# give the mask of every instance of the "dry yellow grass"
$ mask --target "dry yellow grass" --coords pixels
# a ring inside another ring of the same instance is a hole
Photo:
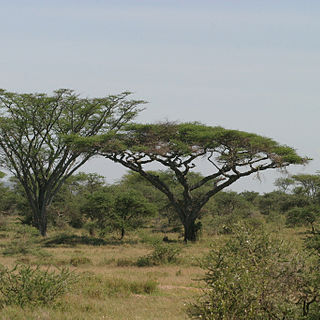
[[[122,243],[114,243],[98,246],[79,244],[73,246],[60,244],[49,247],[37,244],[38,251],[25,254],[0,255],[0,264],[7,266],[14,266],[18,261],[32,265],[37,264],[46,269],[47,265],[66,266],[81,276],[87,274],[99,277],[102,282],[114,279],[130,283],[135,282],[139,283],[151,280],[157,282],[157,290],[150,294],[119,293],[114,295],[102,294],[99,290],[99,283],[94,283],[92,288],[88,291],[88,283],[78,283],[73,290],[56,302],[53,306],[41,307],[34,309],[22,309],[15,306],[6,307],[2,309],[0,319],[91,319],[130,320],[137,319],[156,320],[167,319],[186,319],[185,312],[185,304],[199,293],[198,284],[195,280],[201,275],[202,271],[196,264],[196,260],[201,257],[208,249],[200,244],[183,246],[182,260],[177,264],[172,264],[148,267],[139,267],[132,265],[121,266],[121,261],[135,262],[139,257],[149,254],[152,249],[150,244],[136,241],[129,241]],[[5,248],[20,235],[14,232],[15,222],[11,220],[9,234],[5,237],[0,239],[0,245]],[[86,258],[85,263],[74,266],[70,263],[72,258]],[[23,241],[27,241],[28,235],[24,235]]]
[[[197,243],[189,245],[180,244],[183,248],[180,262],[176,264],[171,264],[148,267],[139,267],[129,264],[151,252],[150,244],[137,241],[138,236],[134,234],[126,238],[125,242],[110,241],[103,245],[99,246],[83,244],[75,244],[71,245],[59,244],[48,247],[43,246],[40,239],[35,239],[35,249],[29,253],[25,254],[0,255],[0,264],[7,266],[14,266],[18,261],[33,265],[37,264],[44,268],[48,265],[67,266],[80,276],[80,280],[73,290],[58,300],[54,305],[32,309],[24,309],[14,306],[6,307],[0,311],[0,319],[4,320],[25,319],[57,320],[70,319],[78,320],[83,319],[138,320],[179,320],[186,319],[185,310],[185,305],[193,300],[201,291],[198,279],[204,274],[196,262],[210,249],[210,245],[219,246],[226,240],[226,236],[205,237]],[[119,292],[115,294],[109,294],[102,289],[104,281],[111,281],[112,279],[121,281],[125,283],[156,281],[158,285],[156,291],[150,294],[135,294],[131,292]],[[3,252],[7,246],[19,236],[15,231],[16,222],[12,219],[9,224],[11,231],[0,231],[0,248]],[[297,240],[301,239],[301,233],[287,229],[283,235],[288,239]],[[89,275],[100,279],[90,284],[89,280],[84,280],[83,275]],[[75,266],[70,262],[74,257],[80,263]],[[54,238],[58,233],[52,232],[48,239]],[[170,239],[177,239],[177,235],[170,235]],[[28,241],[27,233],[22,240]],[[150,237],[154,236],[150,232]]]

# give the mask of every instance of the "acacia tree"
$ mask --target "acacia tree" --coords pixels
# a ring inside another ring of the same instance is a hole
[[[162,124],[133,124],[127,125],[120,135],[116,149],[112,149],[107,145],[100,144],[100,154],[140,174],[158,189],[165,194],[179,217],[184,227],[184,241],[196,241],[197,225],[196,220],[200,215],[201,210],[211,197],[217,193],[243,177],[269,169],[286,167],[291,164],[304,164],[309,159],[298,156],[294,149],[279,144],[271,139],[254,134],[235,130],[230,130],[219,127],[212,127],[196,123],[166,123]],[[173,172],[177,181],[181,186],[181,192],[177,195],[165,180],[155,173],[147,170],[147,166],[152,163],[158,163]],[[212,166],[212,172],[206,176],[201,176],[195,181],[189,178],[191,170],[196,167],[195,160],[205,158]]]
[[[305,194],[307,196],[311,199],[314,200],[319,196],[320,192],[320,175],[319,173],[317,174],[300,174],[294,175],[292,176],[293,182],[294,183],[300,187],[302,187],[302,190]]]
[[[21,94],[8,92],[0,89],[0,165],[12,172],[22,185],[33,213],[33,223],[45,237],[47,228],[47,219],[46,208],[66,179],[70,176],[90,158],[96,154],[94,149],[84,152],[70,148],[66,141],[66,137],[77,136],[87,138],[99,134],[103,135],[105,141],[107,136],[111,135],[132,119],[138,112],[141,101],[128,100],[128,92],[100,98],[81,98],[71,90],[63,89],[56,91],[50,96],[46,94]]]

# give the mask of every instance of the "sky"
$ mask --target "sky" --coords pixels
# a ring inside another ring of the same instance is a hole
[[[96,97],[128,91],[133,92],[133,98],[149,101],[136,120],[140,122],[178,121],[183,122],[198,121],[208,125],[242,130],[259,134],[295,148],[299,154],[313,159],[307,166],[289,167],[289,173],[316,173],[320,168],[320,152],[319,133],[320,111],[319,103],[320,93],[320,2],[309,0],[240,0],[104,0],[6,1],[0,0],[0,88],[16,92],[43,92],[50,93],[57,88],[71,88],[83,96]],[[260,180],[255,177],[241,179],[230,188],[237,191],[250,190],[268,192],[274,189],[273,182],[281,173],[272,171],[261,175]],[[119,165],[104,159],[94,159],[85,165],[82,170],[102,174],[111,183],[119,179],[127,171]],[[198,170],[205,174],[209,172],[209,167],[202,163]]]

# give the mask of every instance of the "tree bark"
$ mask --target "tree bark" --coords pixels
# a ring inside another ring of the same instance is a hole
[[[184,221],[183,220],[184,232],[184,242],[186,243],[189,241],[194,242],[197,240],[197,236],[198,232],[200,229],[200,224],[196,224],[195,222],[197,218],[198,217],[194,218],[194,215],[187,215]]]
[[[39,219],[40,221],[39,230],[42,236],[45,237],[47,233],[47,221],[46,208],[42,208],[44,209],[40,212],[40,219]]]
[[[121,240],[124,238],[125,233],[125,230],[122,226],[121,231],[120,241]]]
[[[39,230],[41,235],[44,237],[46,236],[47,232],[47,218],[46,205],[43,204],[39,206],[39,208],[34,209],[33,215],[34,217],[35,227]]]

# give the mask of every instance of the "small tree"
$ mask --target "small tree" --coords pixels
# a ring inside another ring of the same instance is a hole
[[[280,177],[275,180],[274,184],[279,190],[280,191],[286,193],[289,189],[289,187],[293,185],[295,180],[289,177]]]
[[[127,100],[128,94],[127,92],[121,94],[99,98],[81,98],[70,90],[63,89],[54,92],[52,96],[44,94],[19,94],[0,90],[0,109],[1,113],[0,122],[0,162],[1,166],[11,171],[20,182],[24,189],[33,214],[33,223],[45,237],[47,230],[47,216],[46,209],[66,179],[70,176],[96,153],[94,148],[84,153],[80,150],[71,149],[66,142],[66,138],[71,136],[90,137],[101,133],[105,138],[118,130],[135,116],[139,110],[138,107],[143,101]]]
[[[69,177],[57,193],[50,205],[48,207],[48,217],[55,226],[67,223],[73,227],[78,228],[82,227],[85,222],[85,217],[80,210],[83,200],[86,196],[103,187],[105,183],[105,178],[102,176],[95,173],[88,173],[80,172]]]
[[[304,193],[314,201],[316,200],[316,199],[320,194],[320,174],[313,175],[311,174],[300,174],[292,176],[292,178],[297,185],[302,188],[302,192]]]
[[[81,207],[80,209],[82,213],[93,221],[96,222],[100,229],[102,229],[109,225],[109,219],[114,209],[114,197],[109,187],[103,187],[91,193],[84,194],[84,197],[81,202]]]
[[[246,216],[250,215],[250,206],[249,202],[246,201],[245,198],[235,192],[231,191],[227,191],[229,192],[221,192],[217,194],[214,198],[214,203],[213,207],[214,211],[214,214],[221,215],[230,215],[236,213],[234,212],[238,212],[246,215]]]
[[[140,193],[136,191],[132,190],[120,190],[115,194],[115,201],[113,213],[111,217],[110,221],[113,227],[121,232],[121,236],[120,239],[123,239],[126,230],[135,228],[140,227],[144,224],[147,218],[153,216],[156,212],[156,207],[152,204]]]
[[[245,132],[234,130],[229,130],[219,127],[211,127],[196,123],[185,123],[179,124],[165,123],[163,124],[134,124],[126,126],[117,143],[117,150],[111,148],[106,144],[101,143],[100,154],[133,170],[141,175],[163,193],[164,193],[179,217],[184,227],[184,240],[196,241],[197,228],[196,219],[200,217],[201,210],[211,197],[243,177],[269,169],[283,168],[291,164],[305,164],[308,159],[300,157],[291,147],[281,145],[271,139]],[[178,195],[170,188],[169,184],[158,175],[146,170],[146,166],[152,163],[158,163],[171,171],[181,188]],[[206,159],[208,163],[212,165],[212,172],[206,176],[202,176],[195,180],[189,178],[191,170],[195,168],[197,159]],[[85,143],[79,139],[78,144]]]
[[[203,261],[202,266],[206,273],[203,279],[206,286],[202,295],[197,302],[189,306],[188,314],[191,319],[215,320],[263,320],[268,319],[272,320],[283,319],[317,319],[319,314],[320,296],[319,261],[313,256],[293,251],[287,244],[264,231],[263,228],[254,229],[242,224],[234,226],[234,235],[220,249],[213,248]]]
[[[316,222],[316,218],[319,213],[319,209],[314,206],[310,205],[308,206],[300,208],[298,207],[293,208],[287,212],[286,223],[288,227],[303,226],[310,225],[312,230],[312,234],[316,232],[314,224]]]
[[[81,211],[88,217],[95,222],[100,229],[110,228],[121,232],[120,240],[123,238],[127,230],[142,226],[147,218],[155,214],[157,208],[147,200],[141,193],[131,189],[125,189],[117,186],[115,187],[108,187],[102,188],[90,194],[87,194],[82,204]]]

